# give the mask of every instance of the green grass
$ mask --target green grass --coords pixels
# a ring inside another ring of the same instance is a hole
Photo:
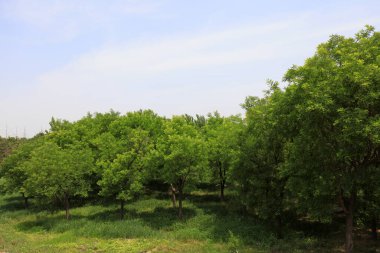
[[[220,203],[214,195],[203,192],[195,192],[184,201],[184,212],[185,216],[183,221],[178,220],[176,211],[171,206],[170,200],[165,196],[155,195],[147,196],[126,205],[125,219],[120,220],[118,206],[114,204],[93,203],[84,206],[76,207],[71,210],[72,220],[65,220],[63,211],[53,213],[37,209],[35,203],[29,211],[23,209],[22,200],[14,196],[0,196],[0,252],[191,252],[327,252],[332,252],[334,248],[339,249],[341,241],[337,240],[333,242],[312,236],[307,236],[302,232],[294,230],[288,230],[285,240],[277,240],[267,225],[251,217],[244,216]]]

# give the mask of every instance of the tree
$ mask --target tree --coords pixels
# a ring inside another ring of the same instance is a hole
[[[353,233],[354,217],[357,210],[358,197],[366,190],[370,178],[379,173],[380,151],[380,57],[380,33],[374,31],[373,27],[367,26],[365,30],[360,31],[354,38],[347,38],[336,35],[332,36],[328,42],[320,44],[314,56],[306,60],[303,66],[295,66],[286,73],[285,78],[290,84],[286,90],[287,107],[289,132],[293,133],[293,143],[289,147],[288,169],[292,176],[288,185],[312,215],[327,215],[326,210],[330,211],[337,200],[345,215],[346,219],[346,235],[345,252],[353,252]],[[367,196],[368,200],[373,201],[375,196]],[[374,182],[378,189],[380,182]]]
[[[124,215],[124,207],[125,201],[129,200],[138,195],[141,191],[149,170],[146,164],[146,159],[148,151],[153,148],[156,142],[157,138],[162,132],[162,118],[157,115],[151,110],[131,112],[118,118],[110,124],[109,131],[98,136],[93,142],[98,152],[97,166],[100,170],[101,177],[98,182],[101,188],[100,195],[107,196],[115,196],[120,202],[120,207],[121,219]]]
[[[283,238],[283,216],[286,205],[287,193],[286,187],[288,176],[284,174],[285,158],[285,152],[288,140],[282,130],[281,117],[276,114],[276,107],[280,106],[282,101],[283,93],[278,87],[278,83],[269,81],[270,89],[266,92],[266,96],[263,98],[248,97],[243,105],[246,110],[246,127],[241,140],[241,152],[240,163],[233,173],[238,183],[238,189],[240,193],[242,202],[252,212],[262,218],[270,222],[274,222],[278,238]]]
[[[64,149],[60,148],[57,144],[47,141],[39,147],[32,151],[30,159],[25,164],[25,169],[27,177],[24,184],[25,191],[30,195],[51,200],[59,200],[65,207],[66,215],[66,219],[70,218],[69,208],[70,198],[77,196],[87,196],[91,186],[85,176],[90,173],[93,166],[93,159],[91,151],[84,146],[70,146]]]
[[[112,110],[110,112],[104,113],[96,113],[92,114],[88,113],[86,116],[75,122],[71,122],[64,120],[58,120],[53,118],[50,123],[51,128],[47,138],[62,148],[65,148],[71,145],[84,145],[89,147],[94,155],[94,159],[97,165],[91,171],[91,173],[86,176],[86,180],[88,180],[91,186],[90,196],[92,197],[97,196],[100,190],[97,182],[101,179],[102,164],[107,163],[106,155],[110,155],[111,149],[114,150],[111,152],[118,152],[115,146],[119,143],[114,138],[110,137],[110,127],[112,123],[120,118],[119,113]],[[111,143],[112,148],[106,146]]]
[[[237,164],[239,157],[239,139],[243,128],[242,119],[238,116],[232,116],[227,118],[221,117],[219,113],[215,112],[214,114],[209,114],[206,122],[205,133],[207,146],[209,165],[212,171],[213,177],[217,180],[220,187],[220,198],[222,202],[225,199],[224,194],[225,187],[233,167]]]
[[[26,191],[24,186],[27,176],[25,167],[27,162],[31,157],[32,152],[37,148],[42,145],[44,139],[44,135],[37,135],[31,139],[23,140],[13,152],[6,156],[0,165],[0,191],[8,193],[19,193],[23,196],[24,202],[24,207],[28,209],[28,200],[30,196]]]
[[[15,137],[2,138],[0,135],[0,163],[8,156],[11,154],[13,150],[14,150],[21,144],[25,141],[25,139],[13,138]]]
[[[207,160],[204,141],[201,137],[197,127],[182,116],[174,116],[172,119],[166,122],[163,135],[159,140],[157,144],[157,149],[152,150],[151,155],[161,162],[162,167],[160,172],[163,180],[172,185],[175,190],[174,194],[178,193],[178,215],[181,220],[183,217],[183,204],[182,206],[184,188],[186,184],[190,184],[199,179],[207,164]]]
[[[124,216],[124,205],[125,201],[130,200],[143,190],[143,183],[146,175],[145,164],[146,155],[151,147],[150,139],[147,131],[139,129],[132,129],[128,134],[127,145],[124,146],[122,153],[117,154],[115,159],[110,162],[103,170],[101,180],[98,182],[101,187],[100,195],[107,196],[117,195],[116,197],[120,202],[120,208],[121,220]]]

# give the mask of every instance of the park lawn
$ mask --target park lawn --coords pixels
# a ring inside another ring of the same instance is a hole
[[[28,211],[23,208],[22,199],[14,195],[0,196],[0,252],[191,252],[289,252],[339,252],[342,243],[334,241],[334,243],[312,236],[305,236],[299,231],[289,231],[285,240],[277,240],[272,232],[261,222],[251,217],[241,215],[237,210],[229,209],[226,205],[219,202],[215,193],[201,192],[197,191],[186,197],[184,204],[184,220],[180,221],[167,196],[159,194],[150,194],[126,205],[126,212],[124,220],[120,220],[118,206],[113,203],[93,203],[71,208],[71,220],[65,220],[63,211],[51,212],[37,209],[37,204],[33,202]]]
[[[22,205],[22,199],[15,196],[0,196],[0,252],[229,252],[239,246],[239,252],[265,252],[262,247],[244,245],[240,242],[234,243],[234,234],[228,231],[221,231],[224,227],[219,228],[215,227],[217,216],[205,207],[199,207],[190,202],[185,203],[185,221],[179,221],[169,199],[151,198],[145,198],[131,203],[126,206],[126,214],[124,220],[120,220],[117,204],[94,204],[71,208],[71,220],[65,220],[63,211],[51,212],[36,209],[36,203],[29,210],[25,210]],[[239,221],[230,220],[231,229],[238,225]],[[216,208],[213,204],[208,208]]]

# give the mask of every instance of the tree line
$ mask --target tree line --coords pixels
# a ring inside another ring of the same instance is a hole
[[[235,201],[241,205],[247,213],[271,222],[279,239],[284,236],[283,229],[289,216],[328,223],[338,214],[345,216],[345,252],[353,252],[353,230],[356,223],[371,229],[373,238],[376,238],[380,212],[380,35],[369,25],[351,38],[334,35],[325,43],[319,45],[314,55],[306,60],[303,66],[292,66],[284,75],[285,87],[281,88],[278,82],[268,80],[268,88],[263,97],[247,97],[242,106],[246,111],[244,119],[239,115],[225,117],[216,112],[208,115],[162,117],[150,110],[143,110],[122,114],[115,112],[89,114],[74,123],[53,118],[50,123],[50,130],[27,140],[1,139],[0,187],[2,192],[16,192],[22,194],[26,208],[31,197],[41,200],[47,205],[60,203],[65,207],[67,220],[70,216],[70,200],[79,197],[113,198],[120,203],[120,217],[124,217],[124,205],[143,194],[148,184],[158,182],[166,184],[169,189],[173,207],[178,209],[178,216],[182,220],[184,195],[190,186],[195,187],[202,182],[217,186],[221,201],[226,201],[225,188],[230,190]]]

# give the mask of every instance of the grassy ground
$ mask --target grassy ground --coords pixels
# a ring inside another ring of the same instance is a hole
[[[68,221],[64,219],[64,211],[53,213],[37,209],[35,204],[28,210],[23,210],[22,199],[14,196],[0,196],[0,252],[170,252],[306,252],[339,252],[343,243],[342,238],[318,232],[309,234],[303,231],[293,230],[286,231],[287,237],[283,240],[277,240],[273,234],[266,225],[253,218],[243,216],[220,203],[214,194],[202,192],[195,192],[187,197],[184,204],[185,220],[179,221],[168,197],[157,194],[148,196],[126,205],[126,215],[124,220],[120,220],[117,204],[94,203],[83,206],[76,207],[71,210],[72,219]],[[363,239],[359,246],[360,252],[376,252],[376,246]]]

